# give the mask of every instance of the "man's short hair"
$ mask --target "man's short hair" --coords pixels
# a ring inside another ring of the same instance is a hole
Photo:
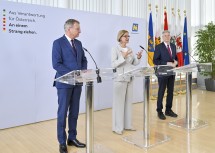
[[[67,28],[70,28],[76,23],[80,24],[81,23],[77,20],[73,19],[69,19],[65,22],[64,27],[64,29],[65,31],[69,29]]]
[[[170,35],[170,31],[168,30],[164,30],[162,33],[162,34],[169,33]]]

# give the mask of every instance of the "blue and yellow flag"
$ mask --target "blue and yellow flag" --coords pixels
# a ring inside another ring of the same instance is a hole
[[[150,66],[154,66],[153,60],[154,54],[154,44],[153,29],[153,24],[152,17],[152,13],[150,13],[149,19],[148,34],[148,63]]]
[[[184,57],[183,55],[184,59],[184,65],[186,65],[190,64],[189,57],[188,41],[187,30],[187,20],[186,15],[184,21],[184,25],[183,40],[183,50],[182,48],[183,53]]]

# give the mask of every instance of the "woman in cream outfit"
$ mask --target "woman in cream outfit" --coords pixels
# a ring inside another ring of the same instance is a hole
[[[124,77],[119,77],[114,80],[114,84],[113,105],[113,121],[112,130],[117,134],[122,134],[124,129],[125,130],[133,130],[131,121],[132,119],[132,115],[133,87],[133,82],[131,77],[128,76]],[[142,56],[142,51],[138,52],[135,57],[130,47],[126,46],[129,42],[129,32],[126,30],[120,30],[118,33],[117,38],[118,43],[119,41],[119,45],[113,48],[112,51],[112,66],[113,68],[117,68],[117,73],[121,74],[124,70],[124,72],[134,69],[134,65],[138,65]]]

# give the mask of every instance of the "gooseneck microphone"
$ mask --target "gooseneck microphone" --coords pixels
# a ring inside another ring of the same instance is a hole
[[[154,61],[153,60],[148,54],[148,51],[142,46],[140,45],[139,47],[144,50],[150,59],[150,60]]]
[[[148,52],[144,47],[140,45],[139,47],[145,51],[150,59],[150,60],[154,61],[153,60],[149,55]],[[154,67],[155,73],[156,74],[158,74],[158,67],[156,66]]]
[[[191,56],[189,52],[184,52],[183,50],[184,53],[188,53],[189,56],[197,63],[199,62],[192,56]]]
[[[191,56],[189,52],[185,52],[197,63],[199,62],[192,56]],[[198,72],[202,72],[201,71],[200,65],[197,64],[197,65]],[[183,53],[185,53],[184,51]]]
[[[101,83],[102,81],[102,80],[99,74],[100,72],[100,71],[94,59],[91,54],[87,49],[83,47],[84,52],[85,51],[89,54],[93,61],[96,67],[97,81],[97,83]]]

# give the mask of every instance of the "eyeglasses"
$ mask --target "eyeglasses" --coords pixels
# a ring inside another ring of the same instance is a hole
[[[124,36],[121,37],[130,38],[130,35],[126,35]]]

